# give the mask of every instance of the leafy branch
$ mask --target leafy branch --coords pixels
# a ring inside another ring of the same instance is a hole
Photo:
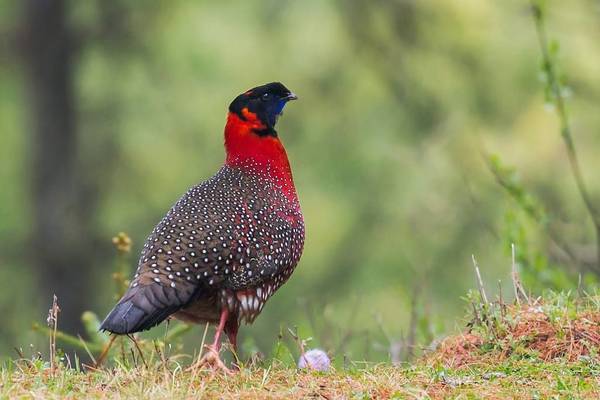
[[[513,198],[518,206],[534,221],[543,228],[554,245],[565,253],[573,263],[582,263],[571,247],[553,227],[551,223],[552,219],[540,201],[525,189],[514,169],[503,164],[498,155],[487,155],[486,160],[489,169],[498,184],[505,189],[508,194]]]
[[[554,105],[560,124],[560,133],[566,148],[568,158],[578,191],[591,218],[595,228],[597,252],[597,260],[594,270],[600,274],[600,215],[590,195],[582,174],[580,164],[574,143],[568,113],[565,102],[565,94],[567,90],[564,80],[559,73],[557,61],[558,45],[557,41],[549,41],[546,29],[545,18],[545,0],[530,0],[531,7],[542,58],[542,64],[541,68],[544,75],[546,87],[546,98],[548,102]]]

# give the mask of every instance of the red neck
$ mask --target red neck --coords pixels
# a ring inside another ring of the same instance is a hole
[[[265,129],[264,125],[253,113],[243,110],[245,120],[243,120],[235,113],[228,114],[225,132],[226,165],[262,175],[280,186],[288,198],[297,198],[293,182],[292,173],[285,149],[279,138],[271,136],[260,136],[254,132],[254,129]]]

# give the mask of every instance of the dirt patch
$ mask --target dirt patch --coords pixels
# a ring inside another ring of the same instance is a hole
[[[566,310],[562,313],[558,312],[550,307],[546,308],[542,305],[528,306],[504,306],[502,315],[487,318],[488,322],[459,335],[449,337],[443,340],[434,352],[427,357],[428,361],[438,362],[449,368],[456,368],[492,360],[501,361],[512,355],[527,357],[536,357],[546,361],[560,358],[573,362],[585,357],[592,357],[600,362],[600,312],[585,311],[581,312],[571,312]]]

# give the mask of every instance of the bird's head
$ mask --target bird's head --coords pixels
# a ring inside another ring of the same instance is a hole
[[[283,109],[288,101],[297,99],[296,95],[279,82],[272,82],[249,90],[236,97],[229,107],[229,112],[235,114],[239,118],[252,126],[252,131],[259,136],[278,136],[275,128],[278,118],[282,113]]]
[[[271,177],[285,187],[284,191],[291,196],[295,197],[291,170],[285,149],[275,129],[275,125],[285,106],[288,101],[297,99],[296,95],[279,82],[273,82],[249,90],[237,96],[230,106],[225,131],[226,165],[260,173]]]

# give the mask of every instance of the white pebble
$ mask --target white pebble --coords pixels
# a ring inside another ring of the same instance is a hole
[[[321,371],[328,371],[330,367],[331,362],[328,356],[323,350],[319,349],[312,349],[301,355],[298,361],[298,368],[303,369],[309,367],[314,370]]]

